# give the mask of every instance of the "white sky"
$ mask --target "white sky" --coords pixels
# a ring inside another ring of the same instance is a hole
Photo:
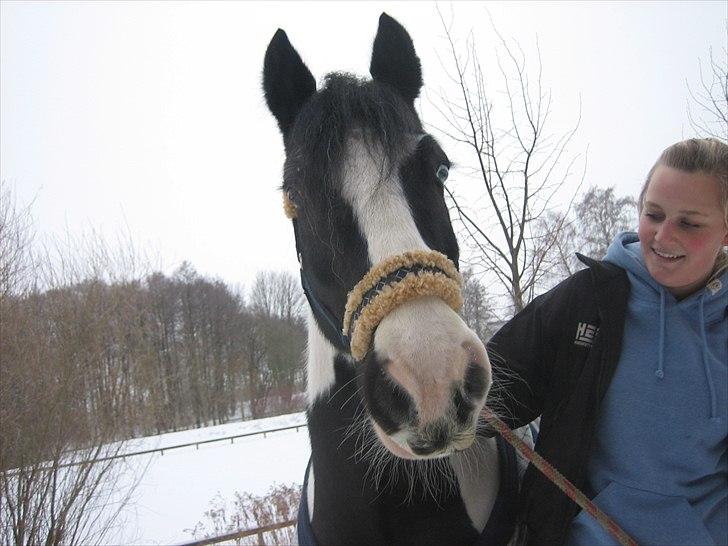
[[[0,3],[0,177],[15,188],[20,204],[34,200],[33,210],[40,238],[98,230],[110,238],[127,230],[137,244],[158,254],[168,272],[186,258],[203,274],[248,286],[259,269],[296,269],[292,230],[283,215],[279,193],[283,160],[283,143],[262,96],[260,78],[265,48],[277,28],[283,28],[318,80],[329,70],[347,70],[366,76],[379,14],[384,10],[407,27],[422,61],[427,96],[446,84],[438,57],[447,53],[435,4],[427,2],[163,2],[4,2]],[[552,132],[561,134],[573,126],[581,97],[583,119],[570,149],[575,155],[589,149],[586,185],[616,186],[619,194],[636,194],[644,176],[664,146],[691,135],[686,113],[687,81],[695,88],[699,83],[698,58],[707,61],[709,47],[720,56],[726,46],[727,2],[538,2],[440,3],[443,13],[454,12],[456,33],[463,38],[471,28],[484,49],[494,44],[486,6],[502,36],[516,39],[528,53],[538,37],[546,83],[554,97]],[[457,185],[457,171],[450,178]]]

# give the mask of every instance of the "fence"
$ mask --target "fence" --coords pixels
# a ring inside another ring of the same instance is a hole
[[[202,546],[240,539],[256,535],[258,540],[258,545],[265,545],[263,534],[269,532],[297,525],[297,520],[294,519],[254,529],[237,531],[232,533],[202,539],[195,541],[178,544],[177,546]]]
[[[41,467],[36,468],[36,470],[53,470],[57,468],[69,467],[73,466],[93,464],[115,459],[123,459],[129,457],[159,453],[163,456],[165,451],[194,446],[198,449],[200,445],[224,441],[228,441],[232,444],[235,439],[260,435],[264,437],[271,433],[295,429],[298,433],[299,428],[308,427],[305,422],[300,424],[261,431],[257,431],[235,435],[191,442],[158,448],[139,451],[135,452],[118,454],[106,457],[101,457],[88,461],[60,464],[55,466]],[[6,473],[11,476],[18,473],[18,470],[10,470]]]

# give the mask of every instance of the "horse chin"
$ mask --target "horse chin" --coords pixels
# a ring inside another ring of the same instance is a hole
[[[455,442],[443,449],[424,456],[416,454],[407,446],[403,445],[390,435],[384,432],[376,422],[372,421],[373,427],[382,445],[392,454],[400,458],[410,460],[426,460],[442,458],[449,456],[455,453],[467,450],[471,447],[475,438],[475,432],[463,435]]]
[[[392,454],[400,458],[411,460],[422,459],[423,457],[416,455],[407,447],[402,445],[391,436],[384,432],[380,426],[373,420],[371,420],[373,428],[382,445]]]

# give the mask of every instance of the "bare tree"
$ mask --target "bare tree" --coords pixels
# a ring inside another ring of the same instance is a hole
[[[257,274],[256,278],[251,291],[250,304],[254,311],[267,317],[273,316],[290,321],[300,316],[301,312],[302,296],[303,296],[299,281],[290,274],[285,272],[264,271]]]
[[[89,379],[94,367],[103,367],[104,348],[88,340],[98,340],[103,319],[96,308],[78,296],[79,291],[62,290],[50,285],[45,295],[38,292],[40,272],[51,273],[54,267],[30,251],[32,229],[29,210],[17,207],[10,191],[3,186],[0,219],[3,265],[3,288],[0,297],[0,541],[5,544],[85,544],[99,542],[108,531],[133,490],[133,482],[128,482],[125,491],[116,491],[122,474],[116,460],[107,458],[123,450],[123,443],[109,443],[118,436],[112,422],[90,420],[92,406],[100,400],[87,396]],[[119,374],[108,380],[118,385],[123,381]],[[69,267],[73,260],[63,262]]]
[[[77,405],[68,402],[76,399],[82,379],[75,370],[54,366],[53,376],[41,369],[49,364],[42,348],[28,346],[19,366],[4,370],[0,395],[4,399],[0,432],[0,541],[4,544],[26,545],[37,544],[57,545],[99,543],[111,530],[117,517],[133,491],[135,481],[126,473],[127,467],[114,458],[125,448],[123,442],[109,442],[114,435],[97,428],[90,432],[87,420],[79,417]],[[8,401],[18,402],[10,408],[6,405]],[[33,324],[22,323],[33,332]],[[19,355],[11,351],[13,359]],[[11,348],[4,344],[3,351]]]
[[[544,273],[542,280],[544,287],[552,287],[562,280],[570,276],[584,266],[576,257],[576,252],[581,251],[581,240],[578,233],[578,227],[573,215],[558,211],[549,211],[536,220],[537,233],[545,240],[549,240],[551,244],[551,250],[546,257],[542,266]]]
[[[301,309],[303,294],[297,279],[288,273],[264,271],[258,274],[251,290],[250,305],[253,315],[247,336],[248,391],[252,415],[260,416],[262,411],[269,412],[291,411],[296,408],[294,394],[300,391],[302,386],[302,356],[305,345],[305,340]]]
[[[32,224],[31,206],[23,207],[18,207],[15,196],[5,181],[0,181],[0,299],[23,290],[23,284],[30,281],[32,265],[31,246],[34,236]]]
[[[264,416],[268,406],[268,398],[272,385],[271,372],[268,365],[264,339],[264,325],[253,315],[247,315],[244,321],[243,338],[243,351],[246,374],[246,386],[242,394],[243,414],[245,416],[245,406],[248,405],[250,418],[256,419]]]
[[[575,211],[578,228],[578,237],[582,242],[579,252],[598,259],[605,257],[608,248],[618,233],[636,228],[637,218],[637,202],[632,196],[615,197],[614,187],[605,188],[591,187],[575,206]]]
[[[694,104],[693,109],[688,101],[687,111],[690,124],[698,136],[718,138],[728,142],[728,49],[724,48],[720,54],[714,56],[713,49],[709,48],[709,62],[707,67],[707,75],[704,71],[702,61],[699,61],[700,83],[699,89],[694,91],[687,82],[689,94]],[[728,23],[726,23],[726,33],[728,39]]]
[[[180,362],[180,336],[179,327],[180,301],[177,284],[171,279],[158,272],[146,277],[147,297],[147,319],[144,324],[147,334],[149,356],[146,358],[149,381],[146,383],[154,389],[155,396],[151,396],[154,427],[154,432],[159,433],[170,430],[176,430],[185,418],[185,407],[183,395],[183,377],[185,373]]]
[[[540,54],[532,70],[518,44],[509,45],[498,33],[497,63],[503,98],[489,90],[473,35],[468,36],[464,52],[458,50],[451,28],[442,20],[449,46],[448,72],[457,91],[442,93],[436,106],[445,121],[439,129],[457,145],[466,147],[469,157],[464,169],[480,183],[479,211],[468,210],[451,190],[447,189],[468,244],[475,257],[470,262],[478,270],[494,277],[517,313],[532,299],[544,276],[548,256],[552,253],[556,234],[540,232],[536,222],[556,206],[557,195],[570,178],[579,155],[566,159],[566,150],[578,126],[556,137],[547,128],[550,119],[551,93],[544,88]],[[550,227],[559,231],[564,225],[557,223]]]
[[[553,285],[585,267],[576,257],[577,252],[596,259],[601,259],[605,256],[610,245],[619,232],[636,229],[637,219],[637,211],[636,200],[630,196],[616,197],[614,187],[605,188],[591,187],[575,205],[570,215],[555,212],[551,212],[538,219],[538,229],[543,237],[553,237],[552,251],[545,262],[545,269],[549,283]]]
[[[461,314],[464,320],[480,339],[485,342],[494,334],[497,329],[497,318],[492,310],[486,289],[482,282],[477,278],[471,269],[466,269],[462,272],[463,280],[463,296],[464,302]]]

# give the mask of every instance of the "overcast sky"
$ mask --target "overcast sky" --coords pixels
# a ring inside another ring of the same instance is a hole
[[[425,84],[420,107],[440,90],[450,93],[440,60],[448,54],[435,4],[427,2],[137,2],[0,2],[0,177],[13,187],[21,204],[34,200],[33,209],[39,238],[98,230],[110,238],[127,231],[138,245],[158,254],[167,272],[186,259],[202,274],[249,286],[258,269],[296,270],[292,229],[283,215],[279,192],[283,159],[282,139],[262,97],[260,79],[264,50],[277,28],[283,28],[318,80],[328,71],[345,70],[366,76],[379,14],[384,10],[406,26],[422,60]],[[687,118],[687,83],[699,85],[699,58],[705,66],[711,46],[716,57],[726,49],[726,2],[536,2],[439,3],[442,13],[454,17],[454,32],[462,39],[472,30],[484,51],[495,44],[488,13],[504,38],[517,40],[532,59],[537,38],[541,54],[544,84],[553,93],[553,133],[562,133],[573,127],[581,101],[581,123],[570,148],[573,154],[588,154],[586,185],[615,186],[620,194],[636,194],[644,176],[664,146],[692,135]],[[459,184],[456,170],[450,183]]]

